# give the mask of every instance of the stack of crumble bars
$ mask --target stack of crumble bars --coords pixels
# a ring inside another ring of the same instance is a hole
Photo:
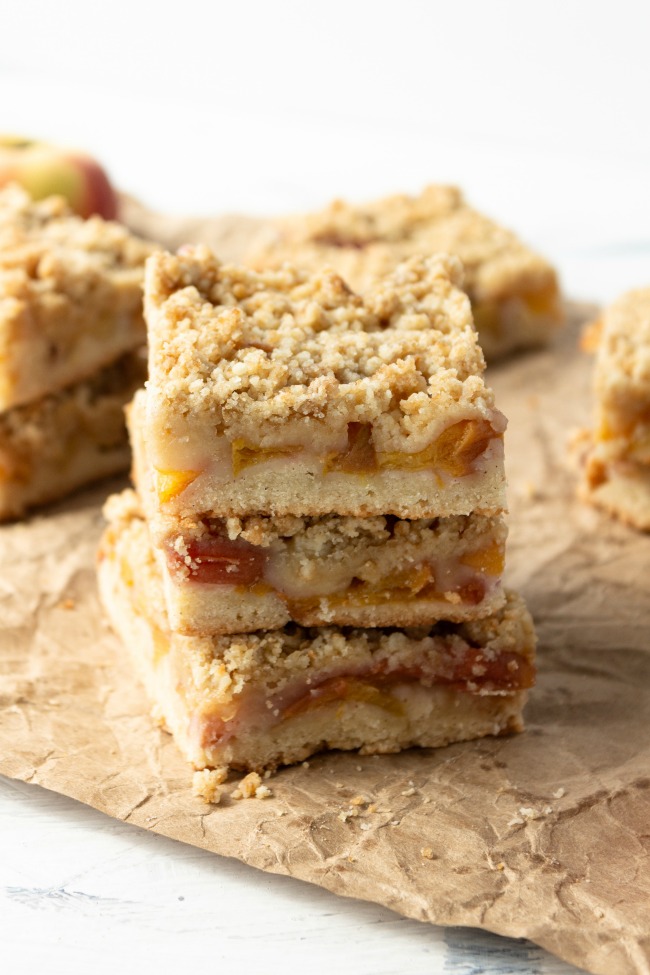
[[[587,463],[583,494],[591,502],[639,529],[650,531],[650,288],[628,292],[605,311],[596,326],[598,341],[595,377],[596,417],[595,429],[588,437]]]
[[[154,248],[129,234],[123,226],[94,217],[85,221],[73,215],[61,197],[52,197],[35,204],[15,185],[0,192],[0,521],[21,516],[28,508],[62,497],[80,486],[127,468],[130,454],[123,409],[144,378],[146,364],[141,350],[146,338],[142,310],[142,284],[145,260]]]
[[[136,395],[129,417],[136,489],[110,499],[99,567],[101,593],[114,627],[130,650],[147,688],[186,757],[197,767],[261,771],[300,761],[323,748],[358,749],[365,753],[393,752],[413,745],[433,746],[520,729],[525,696],[534,679],[533,625],[520,597],[501,588],[505,541],[503,445],[505,422],[482,378],[484,364],[455,258],[412,258],[358,296],[332,271],[310,273],[289,267],[261,272],[221,264],[206,248],[185,248],[176,256],[157,254],[148,263],[144,293],[150,355],[148,387]]]

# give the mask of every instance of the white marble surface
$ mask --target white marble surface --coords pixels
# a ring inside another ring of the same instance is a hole
[[[172,212],[275,212],[321,204],[336,193],[361,198],[445,179],[460,183],[474,202],[510,225],[555,260],[570,296],[608,301],[626,288],[650,283],[650,129],[647,122],[649,8],[642,4],[567,3],[523,4],[514,2],[437,4],[289,3],[231,5],[187,2],[173,8],[115,0],[109,5],[23,1],[4,14],[0,42],[0,128],[84,146],[106,162],[116,182],[154,207]],[[182,967],[239,965],[241,971],[358,973],[566,975],[573,970],[534,946],[476,932],[436,929],[289,879],[273,877],[116,821],[44,789],[0,778],[0,926],[4,956],[21,975],[46,969],[53,973],[178,972]]]

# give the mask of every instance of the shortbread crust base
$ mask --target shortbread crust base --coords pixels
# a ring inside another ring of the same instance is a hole
[[[92,377],[109,364],[141,346],[146,341],[142,305],[142,285],[145,258],[154,251],[154,245],[134,237],[123,225],[94,216],[85,220],[74,215],[62,197],[52,196],[35,203],[16,183],[0,191],[0,363],[0,411],[29,403]]]

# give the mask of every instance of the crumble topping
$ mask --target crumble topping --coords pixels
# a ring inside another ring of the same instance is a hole
[[[95,216],[85,220],[74,215],[62,197],[53,196],[35,203],[19,186],[11,185],[0,192],[0,283],[4,300],[38,299],[47,301],[47,295],[64,294],[74,301],[89,301],[98,304],[106,290],[105,275],[110,273],[127,282],[131,280],[140,281],[145,260],[153,250],[153,245],[133,236],[124,226]]]
[[[221,263],[205,247],[185,248],[175,257],[158,253],[147,262],[145,304],[150,340],[150,395],[155,398],[151,408],[205,414],[217,425],[280,423],[302,417],[320,420],[337,414],[342,422],[371,422],[381,417],[393,424],[392,437],[429,430],[432,416],[449,404],[473,406],[492,418],[493,397],[482,381],[484,364],[466,296],[459,290],[460,265],[450,257],[412,258],[361,296],[353,293],[338,275],[327,269],[312,275],[288,266],[263,273]],[[385,428],[385,441],[391,443],[391,429]]]
[[[249,258],[254,266],[277,266],[286,260],[312,269],[330,263],[356,288],[364,289],[372,281],[391,270],[398,263],[414,255],[448,252],[459,257],[465,269],[465,287],[472,301],[497,300],[516,291],[558,290],[554,272],[545,260],[533,252],[512,233],[468,206],[457,187],[430,184],[417,196],[399,194],[357,206],[338,199],[320,212],[279,221],[276,233]]]
[[[387,516],[370,516],[363,518],[337,515],[307,516],[270,516],[255,514],[248,516],[224,518],[182,519],[182,539],[199,538],[206,534],[214,534],[234,540],[241,538],[256,546],[267,548],[277,541],[293,539],[296,546],[316,557],[332,556],[339,548],[347,549],[353,542],[365,546],[383,543],[393,538],[405,545],[421,543],[433,534],[454,549],[461,537],[472,544],[483,536],[503,540],[502,521],[501,517],[478,514],[408,520]],[[177,549],[183,542],[175,538],[174,545]]]

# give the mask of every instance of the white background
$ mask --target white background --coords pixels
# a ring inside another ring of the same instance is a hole
[[[271,213],[321,205],[338,193],[359,199],[397,190],[417,190],[428,181],[456,181],[475,204],[515,229],[557,263],[568,295],[610,302],[621,290],[650,283],[650,5],[630,2],[414,2],[267,2],[229,3],[45,2],[4,2],[0,7],[0,129],[84,147],[105,163],[117,185],[158,209],[174,212],[214,213],[234,210]],[[52,972],[139,971],[176,972],[181,965],[262,967],[269,971],[417,972],[565,972],[543,953],[513,945],[507,963],[493,943],[473,937],[483,967],[468,961],[462,936],[408,922],[372,906],[340,901],[325,892],[262,874],[125,826],[40,789],[0,781],[0,900],[3,952],[19,952],[16,972],[32,972],[45,963]]]

